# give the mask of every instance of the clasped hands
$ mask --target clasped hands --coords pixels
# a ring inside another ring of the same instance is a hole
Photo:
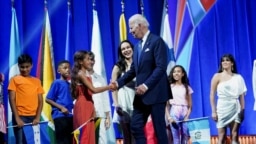
[[[136,95],[142,95],[146,93],[147,89],[147,88],[142,84],[137,87],[135,87],[135,91]]]
[[[111,91],[116,91],[118,88],[117,82],[115,81],[111,82],[110,81],[109,87]]]
[[[137,87],[135,87],[135,91],[136,95],[141,95],[145,94],[145,93],[147,90],[147,88],[142,84]],[[116,91],[118,89],[118,85],[116,81],[112,81],[109,85],[111,91]]]

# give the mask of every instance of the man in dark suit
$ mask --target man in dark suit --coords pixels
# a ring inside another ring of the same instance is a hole
[[[149,24],[147,20],[140,14],[134,14],[129,20],[129,25],[130,33],[136,38],[140,40],[134,49],[133,62],[129,71],[127,72],[120,78],[116,82],[112,82],[114,90],[123,86],[134,78],[136,77],[136,93],[135,98],[133,103],[134,109],[133,114],[131,120],[131,130],[135,139],[136,144],[146,144],[146,138],[144,132],[144,127],[147,121],[149,115],[151,114],[155,132],[159,144],[167,144],[168,142],[166,131],[165,113],[165,109],[166,101],[172,98],[171,91],[166,72],[167,66],[167,47],[162,38],[151,33],[148,28]]]

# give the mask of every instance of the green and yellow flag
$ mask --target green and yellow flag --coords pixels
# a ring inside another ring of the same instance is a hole
[[[51,31],[49,17],[47,8],[45,8],[45,13],[44,24],[41,36],[41,40],[39,50],[38,56],[37,71],[36,76],[41,80],[43,88],[45,92],[43,96],[44,100],[43,110],[41,115],[41,119],[44,121],[49,121],[48,126],[48,132],[51,142],[51,143],[55,143],[54,125],[52,120],[51,113],[51,106],[45,102],[45,98],[49,90],[52,83],[55,79],[55,74],[54,59],[52,41]]]

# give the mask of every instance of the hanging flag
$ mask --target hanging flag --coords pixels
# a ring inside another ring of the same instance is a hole
[[[120,16],[119,23],[119,27],[120,41],[126,40],[127,38],[127,34],[126,25],[125,16],[123,12],[122,13]]]
[[[169,75],[172,68],[175,64],[175,58],[174,54],[173,41],[170,28],[169,19],[168,13],[166,13],[166,10],[163,11],[164,15],[163,13],[163,18],[161,28],[161,36],[165,42],[168,48],[168,54],[167,52],[168,58],[168,64],[166,72],[167,72],[167,75]]]
[[[86,126],[88,122],[90,122],[94,120],[94,118],[91,118],[89,119],[76,129],[72,132],[72,133],[74,137],[74,141],[75,139],[76,144],[80,144],[81,138],[84,136],[85,137],[87,136],[84,135],[83,135],[83,131]]]
[[[100,129],[100,125],[101,121],[102,118],[97,118],[93,121],[95,121],[95,132],[96,144],[100,143],[99,142]]]
[[[84,128],[86,127],[87,123],[93,120],[94,120],[95,128],[96,144],[98,144],[98,140],[100,132],[99,133],[100,127],[100,125],[102,118],[98,117],[97,118],[93,119],[95,118],[92,118],[87,121],[80,126],[75,130],[73,132],[74,137],[76,144],[80,144],[81,139],[83,132]],[[112,143],[107,142],[110,144],[116,144],[114,143],[116,142]]]
[[[45,93],[43,96],[43,103],[44,101],[43,110],[41,116],[44,122],[45,121],[49,121],[48,125],[49,130],[48,130],[51,141],[51,143],[55,143],[54,131],[54,127],[51,115],[51,106],[45,102],[45,98],[49,90],[51,84],[55,78],[55,73],[54,60],[51,31],[49,17],[47,8],[45,8],[45,14],[43,30],[42,30],[40,46],[38,55],[37,74],[36,74],[39,79],[41,80],[44,91],[45,89]]]
[[[50,144],[50,140],[49,136],[47,132],[48,126],[48,122],[42,122],[37,125],[31,125],[33,124],[25,125],[24,124],[23,129],[27,143],[30,144]]]
[[[99,24],[98,15],[96,10],[93,10],[93,22],[92,37],[91,50],[95,55],[95,59],[96,59],[94,67],[94,71],[102,77],[105,82],[103,83],[107,83],[106,71],[105,69],[104,58],[102,46],[101,37],[100,29]],[[116,143],[114,134],[114,130],[112,126],[110,126],[110,127],[107,131],[107,142],[111,144]]]
[[[127,40],[127,32],[126,23],[124,11],[124,2],[121,2],[122,12],[119,19],[119,32],[120,42],[124,40]],[[119,123],[115,122],[113,124],[115,131],[115,137],[119,139],[122,139],[123,137],[123,135],[121,127]],[[114,115],[116,115],[118,114],[114,112]]]
[[[202,117],[204,118],[191,119],[185,122],[186,123],[187,123],[188,128],[190,136],[192,143],[193,144],[209,144],[210,142],[210,129],[208,117]]]
[[[19,74],[18,64],[17,61],[18,57],[21,53],[22,49],[21,48],[19,36],[18,22],[17,19],[16,12],[15,8],[12,8],[12,15],[10,40],[10,45],[9,62],[9,80],[14,76],[18,74]],[[15,143],[15,138],[12,127],[9,129],[8,130],[8,143]],[[10,105],[8,100],[8,126],[11,126],[12,124],[12,113]]]
[[[14,76],[20,73],[19,72],[17,61],[18,56],[21,54],[20,40],[19,37],[18,23],[17,21],[16,12],[15,8],[12,8],[12,17],[11,30],[10,45],[9,62],[9,79]]]
[[[95,55],[95,59],[96,59],[94,67],[95,72],[101,76],[102,76],[105,81],[106,81],[106,74],[104,61],[103,48],[102,50],[101,36],[99,24],[97,12],[96,10],[93,10],[93,24],[92,35],[91,50]]]
[[[71,32],[72,26],[72,15],[70,10],[70,6],[68,4],[68,9],[67,20],[67,24],[66,39],[65,54],[65,60],[71,61],[72,59],[71,54],[72,56],[71,49],[70,45],[71,43],[71,37],[70,39],[71,34],[72,30]]]
[[[73,134],[74,135],[74,140],[75,140],[76,144],[80,144],[80,138],[82,137],[79,135],[83,133],[83,129],[84,127],[81,128],[74,131]],[[86,126],[85,126],[86,127]]]

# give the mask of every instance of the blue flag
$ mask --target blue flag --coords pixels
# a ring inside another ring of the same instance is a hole
[[[163,17],[161,29],[161,36],[166,44],[168,48],[168,53],[167,51],[168,59],[168,64],[166,72],[168,76],[172,68],[175,64],[175,57],[174,53],[173,42],[170,26],[168,13],[165,12],[165,9],[163,12]]]
[[[92,35],[91,50],[95,55],[96,62],[95,63],[94,67],[94,71],[102,77],[105,82],[103,83],[107,84],[106,69],[105,70],[104,55],[102,46],[101,35],[99,21],[97,12],[94,8],[93,11],[93,24]],[[107,131],[107,139],[108,143],[112,144],[116,143],[114,132],[114,130],[111,125],[110,127]]]
[[[14,76],[20,73],[19,72],[17,61],[18,56],[20,55],[22,50],[21,47],[19,35],[18,23],[17,19],[16,12],[15,8],[12,8],[12,18],[10,36],[10,45],[9,62],[9,79],[10,79]],[[11,143],[15,143],[15,138],[14,133],[12,128],[9,128],[8,131],[8,143],[13,144]],[[9,102],[8,103],[8,126],[11,126],[12,124],[12,113],[11,108]]]
[[[48,127],[48,122],[43,122],[37,125],[25,125],[23,128],[24,133],[26,138],[27,143],[30,144],[50,144],[50,139],[47,131]]]
[[[192,143],[193,144],[209,144],[210,142],[210,130],[208,117],[204,117],[202,118],[192,119],[188,121],[187,120],[187,124],[189,131],[190,136]]]

